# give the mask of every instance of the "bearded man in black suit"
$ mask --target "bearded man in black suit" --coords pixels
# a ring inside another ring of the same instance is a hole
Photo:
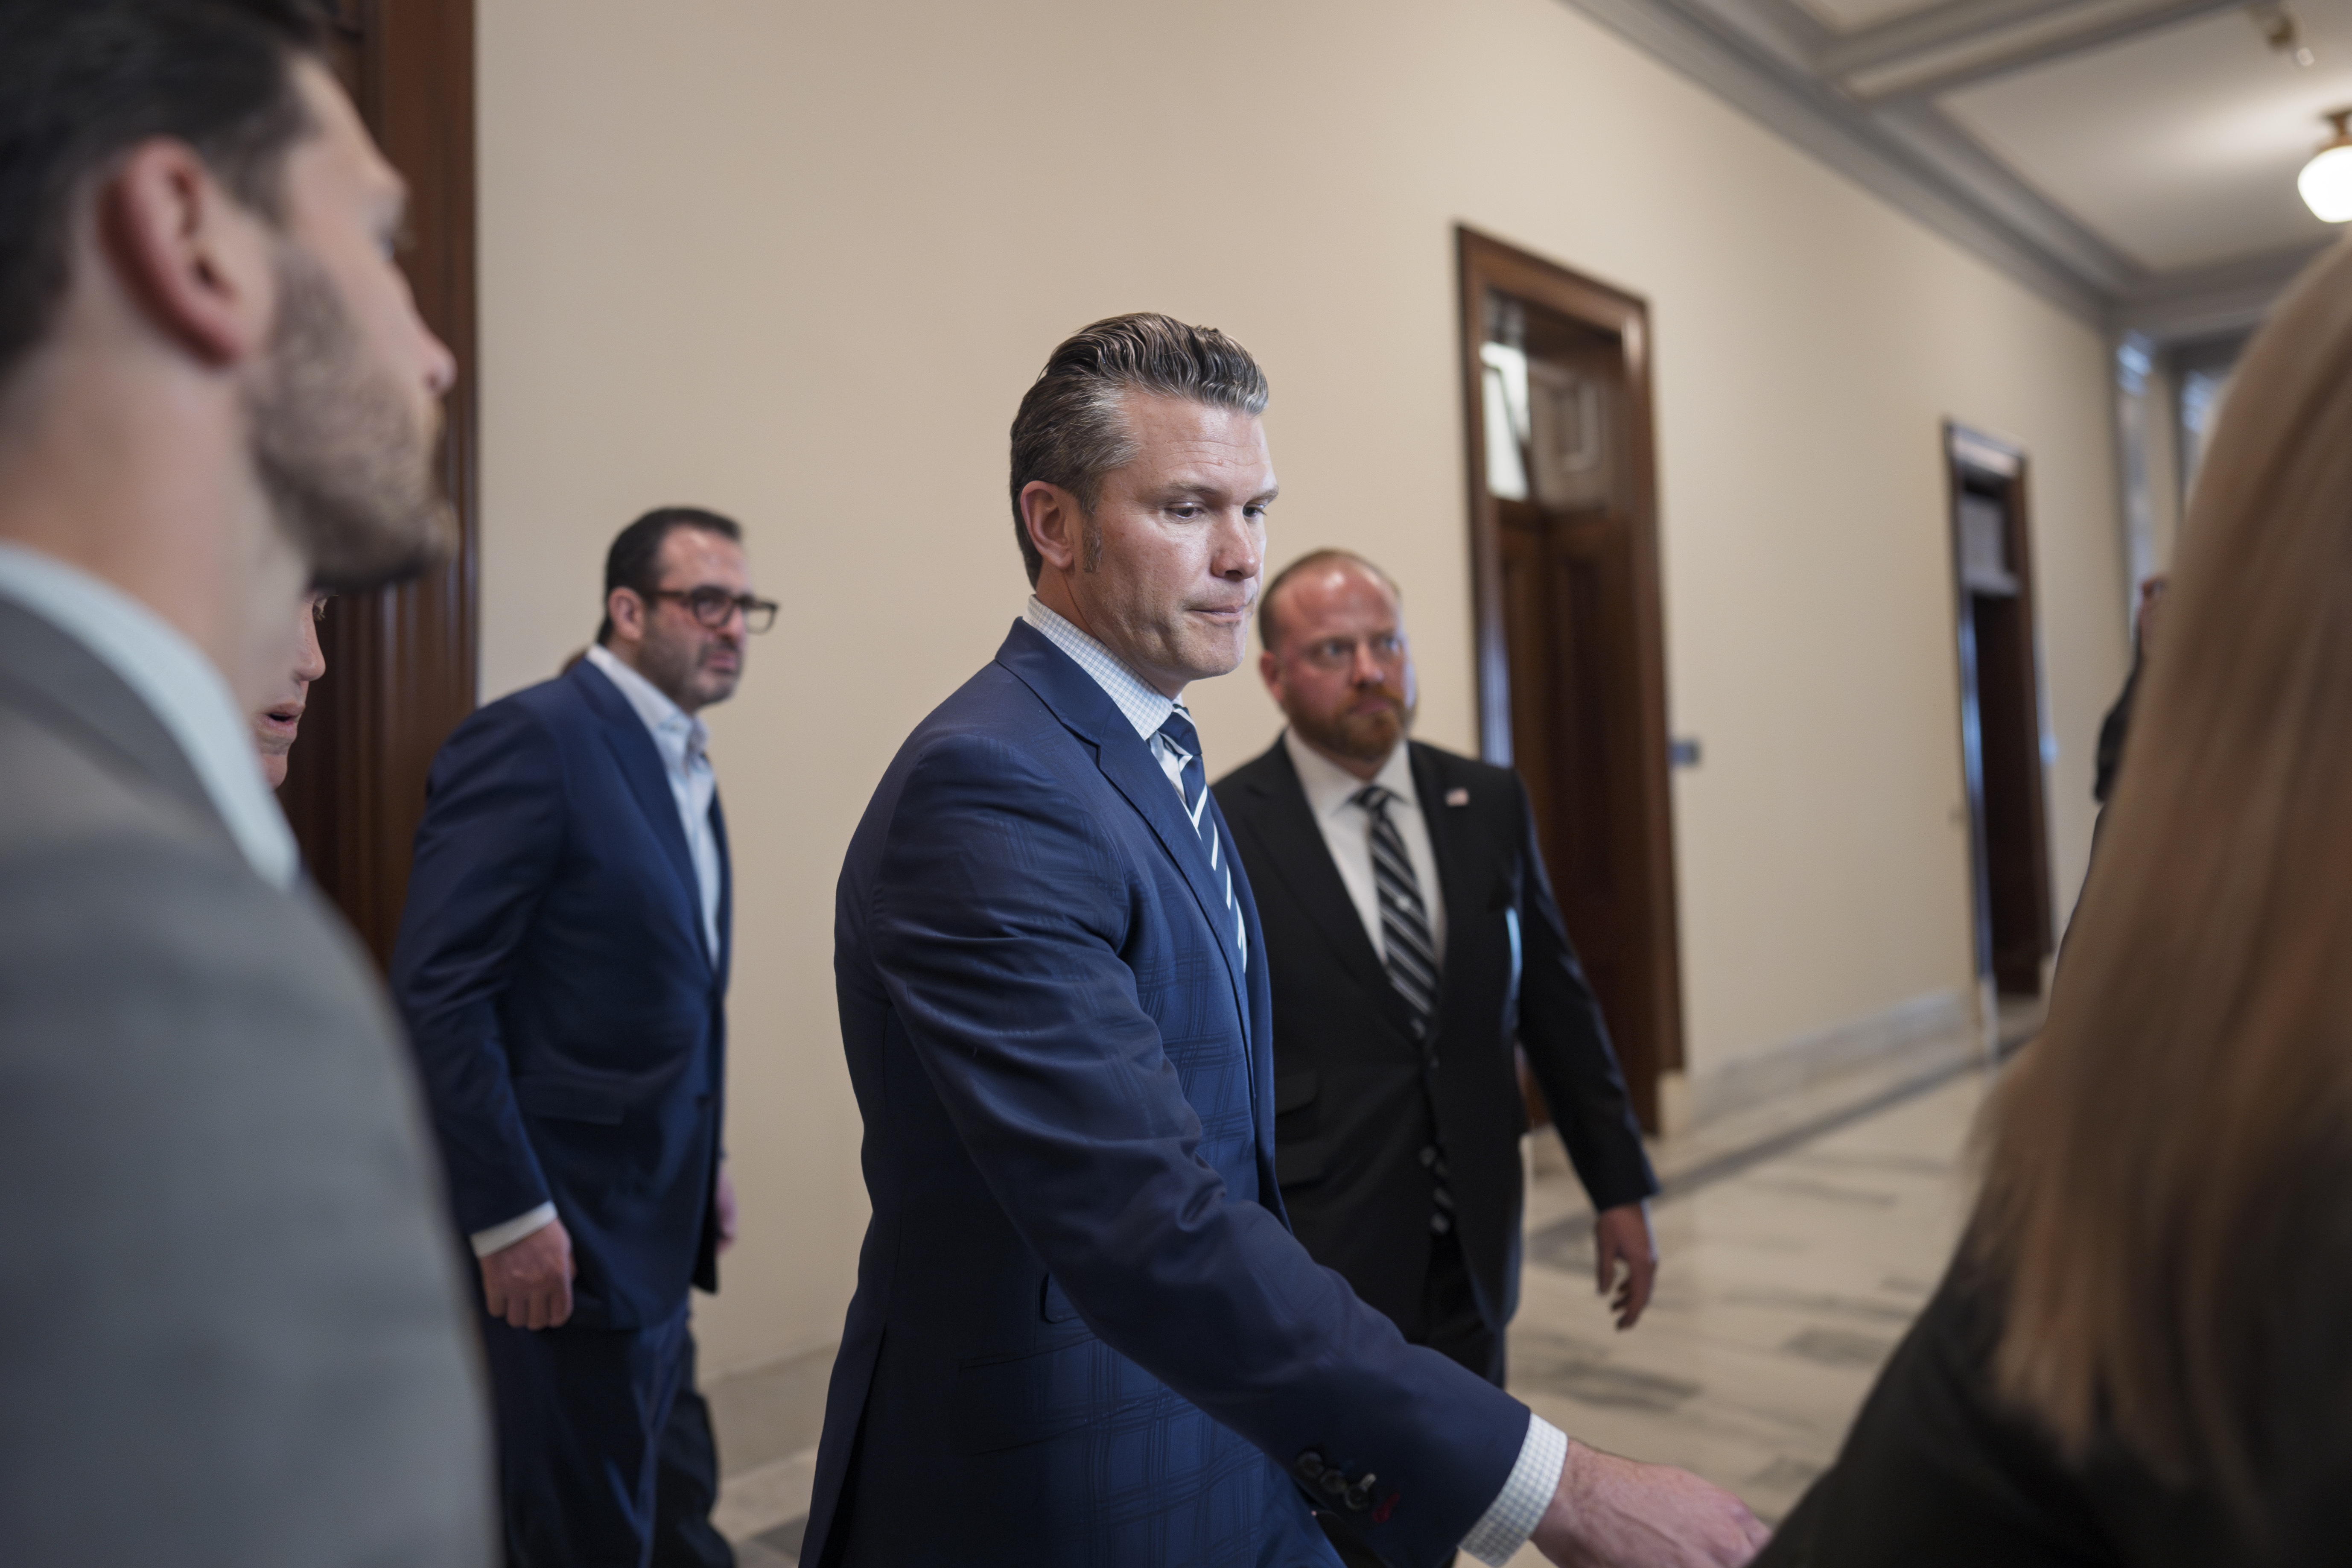
[[[1528,795],[1517,774],[1405,738],[1415,709],[1414,678],[1397,587],[1378,567],[1347,552],[1321,550],[1276,575],[1260,600],[1261,673],[1289,724],[1275,746],[1214,786],[1261,907],[1273,994],[1277,1181],[1299,1240],[1405,1333],[1501,1384],[1505,1331],[1518,1295],[1525,1114],[1512,1047],[1521,1045],[1595,1212],[1598,1278],[1623,1329],[1647,1306],[1657,1264],[1645,1204],[1656,1189],[1605,1026],[1567,935],[1539,854]]]

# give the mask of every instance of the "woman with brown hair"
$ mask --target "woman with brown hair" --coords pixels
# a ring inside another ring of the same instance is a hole
[[[2338,247],[2306,272],[2245,356],[2184,531],[2161,655],[2151,660],[2095,874],[2077,911],[2045,1031],[2000,1085],[1979,1129],[1983,1190],[1949,1276],[1882,1375],[1839,1458],[1757,1561],[1762,1568],[2069,1563],[2294,1564],[2352,1561],[2352,247]]]

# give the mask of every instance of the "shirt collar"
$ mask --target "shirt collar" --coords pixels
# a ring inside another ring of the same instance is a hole
[[[1107,647],[1032,595],[1024,617],[1097,682],[1141,738],[1149,741],[1181,704],[1142,679]]]
[[[1351,806],[1353,797],[1370,783],[1378,784],[1399,798],[1404,805],[1418,809],[1407,743],[1402,739],[1371,781],[1357,778],[1304,742],[1294,729],[1285,729],[1283,739],[1314,816],[1324,820]]]
[[[650,731],[670,765],[704,755],[707,745],[708,729],[697,717],[687,714],[674,700],[600,643],[590,645],[585,657],[614,683]]]
[[[256,874],[275,887],[290,889],[299,874],[299,850],[263,776],[248,715],[239,710],[226,679],[197,647],[142,602],[87,572],[33,550],[0,541],[0,594],[38,615],[78,641],[133,690],[180,747],[217,814]]]

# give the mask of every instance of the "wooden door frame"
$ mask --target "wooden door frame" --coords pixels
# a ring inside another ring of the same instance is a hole
[[[2049,735],[2030,521],[2030,458],[2020,446],[1948,418],[1941,426],[1948,489],[1947,523],[1952,567],[1955,657],[1961,724],[1963,794],[1969,824],[1975,976],[1982,987],[1996,973],[1980,710],[1973,721],[1969,708],[1972,692],[1979,693],[1980,658],[1974,647],[1974,615],[1963,557],[1960,503],[1971,475],[1998,481],[2005,489],[2004,545],[2011,574],[2015,579],[2023,667],[2029,673],[2034,786],[2027,795],[2028,829],[2036,878],[2037,940],[2044,961],[2054,951],[2055,923],[2052,902],[2048,838],[2047,766]]]
[[[1651,929],[1642,934],[1664,959],[1655,972],[1656,1069],[1661,1076],[1684,1070],[1677,892],[1675,871],[1654,433],[1652,343],[1646,302],[1642,298],[1559,267],[1463,225],[1456,225],[1460,331],[1475,645],[1481,754],[1489,763],[1512,764],[1510,675],[1504,615],[1502,542],[1498,509],[1484,480],[1485,416],[1481,359],[1486,293],[1491,289],[1533,303],[1620,340],[1624,363],[1627,476],[1624,508],[1632,549],[1633,647],[1638,719],[1639,819],[1645,872],[1652,889]]]
[[[413,584],[335,600],[321,631],[328,666],[292,753],[283,798],[310,872],[381,963],[388,959],[402,911],[428,766],[448,731],[474,708],[478,686],[478,470],[474,0],[337,0],[329,7],[341,48],[356,52],[356,104],[386,156],[409,183],[408,244],[400,258],[424,320],[455,353],[457,377],[446,400],[441,480],[459,519],[459,546],[446,565]]]

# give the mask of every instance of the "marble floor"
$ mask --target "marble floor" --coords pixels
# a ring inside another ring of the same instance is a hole
[[[1520,1311],[1511,1331],[1511,1390],[1570,1435],[1610,1451],[1685,1466],[1738,1492],[1769,1521],[1784,1513],[1832,1457],[1875,1373],[1938,1279],[1965,1215],[1965,1140],[1989,1080],[1985,1069],[1946,1057],[1843,1078],[1654,1148],[1665,1190],[1653,1211],[1663,1259],[1657,1295],[1640,1326],[1618,1334],[1592,1289],[1589,1209],[1556,1144],[1532,1144],[1528,1256]],[[711,1390],[728,1474],[717,1518],[748,1568],[787,1568],[795,1562],[814,1461],[811,1395],[821,1401],[821,1356],[721,1384]],[[1539,1563],[1531,1548],[1511,1568]]]

